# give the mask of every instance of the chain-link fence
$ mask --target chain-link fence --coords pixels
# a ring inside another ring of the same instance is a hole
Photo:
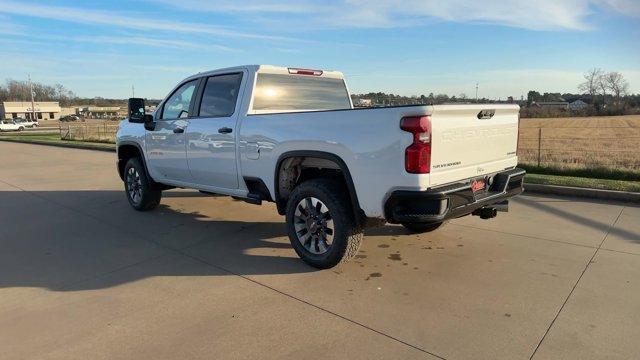
[[[640,170],[640,127],[521,127],[520,130],[518,150],[519,162],[523,164],[545,167],[580,169],[599,168],[633,170]]]
[[[97,124],[90,124],[84,123],[60,125],[60,138],[63,140],[89,141],[96,142],[104,142],[115,143],[115,136],[118,130],[119,125],[116,122],[115,124],[104,122]]]

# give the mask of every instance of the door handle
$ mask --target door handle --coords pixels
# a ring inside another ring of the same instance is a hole
[[[232,132],[233,130],[231,128],[225,127],[221,127],[223,128],[219,128],[218,131],[221,134],[227,134]]]
[[[183,128],[176,128],[172,131],[177,134],[182,133],[184,133],[185,129]]]

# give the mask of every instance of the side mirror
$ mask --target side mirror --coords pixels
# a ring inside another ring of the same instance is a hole
[[[128,114],[129,122],[134,123],[145,123],[145,104],[144,99],[140,98],[128,98]]]

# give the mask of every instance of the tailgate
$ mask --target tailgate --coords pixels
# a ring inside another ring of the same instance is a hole
[[[436,186],[481,176],[503,170],[517,165],[517,158],[516,154],[518,134],[519,106],[515,105],[489,105],[448,105],[434,106],[431,116],[432,132],[432,152],[430,186]]]

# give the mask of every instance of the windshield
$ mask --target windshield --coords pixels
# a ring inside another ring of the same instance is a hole
[[[351,109],[351,105],[344,80],[340,79],[315,76],[307,76],[279,74],[258,73],[252,109],[260,113],[271,112],[326,110]]]

